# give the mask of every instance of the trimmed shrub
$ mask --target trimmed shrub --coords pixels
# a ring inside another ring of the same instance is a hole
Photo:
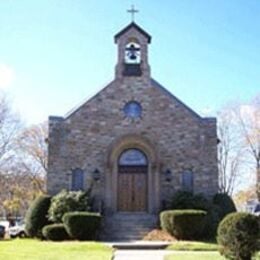
[[[97,232],[100,226],[101,222],[101,216],[99,213],[83,212],[69,212],[71,213],[66,213],[63,217],[63,222],[65,226],[66,230],[71,237],[78,240],[95,240],[96,238]]]
[[[236,208],[234,203],[232,199],[228,194],[224,193],[217,193],[219,194],[215,194],[213,198],[213,204],[219,207],[219,216],[220,222],[227,214],[231,213],[236,212]]]
[[[212,204],[210,208],[208,209],[206,219],[206,225],[204,231],[203,237],[206,239],[215,239],[217,231],[218,226],[220,221],[220,216],[219,218],[220,212],[220,208],[216,205]]]
[[[43,227],[42,232],[43,236],[48,240],[55,241],[60,241],[67,240],[70,238],[65,228],[64,224],[60,224],[60,223],[59,224],[55,224],[45,225],[47,226]]]
[[[64,214],[68,212],[79,211],[84,211],[88,210],[88,194],[87,192],[77,191],[69,191],[63,190],[51,199],[51,205],[48,212],[49,220],[50,220],[56,223],[62,223],[62,218]]]
[[[212,204],[212,202],[206,198],[203,194],[194,194],[190,192],[184,191],[177,191],[172,198],[171,205],[171,209],[175,210],[178,209],[188,209],[203,210],[207,212],[206,221],[205,226],[203,234],[201,234],[202,237],[206,239],[210,238],[215,237],[218,224],[219,224],[219,210],[217,206]]]
[[[211,202],[202,194],[194,194],[190,192],[182,191],[177,191],[173,196],[171,202],[171,209],[175,210],[176,209],[195,209],[204,210],[208,211],[211,206]]]
[[[224,218],[221,222],[218,228],[217,235],[217,241],[220,246],[219,250],[222,255],[229,259],[244,260],[250,260],[255,253],[256,253],[258,249],[258,245],[260,237],[260,231],[258,223],[258,218],[252,214],[246,213],[231,213]]]
[[[201,210],[169,210],[161,212],[160,217],[161,226],[164,231],[166,231],[172,235],[177,239],[184,240],[188,240],[199,239],[202,237],[206,223],[206,219],[207,213]]]
[[[26,214],[25,221],[25,231],[28,236],[31,237],[43,238],[42,232],[42,228],[49,223],[47,216],[51,201],[51,196],[45,195],[40,195],[33,201]]]

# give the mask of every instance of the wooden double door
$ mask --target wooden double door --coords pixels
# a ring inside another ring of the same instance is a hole
[[[147,194],[148,190],[147,185],[147,180],[148,172],[147,166],[119,166],[118,171],[118,192],[117,196],[118,200],[118,211],[135,212],[143,212],[147,211]]]

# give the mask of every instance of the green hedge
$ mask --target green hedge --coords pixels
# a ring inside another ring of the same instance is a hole
[[[46,195],[41,195],[38,197],[33,201],[26,214],[25,223],[25,230],[26,234],[30,237],[34,237],[41,238],[43,237],[42,232],[42,228],[49,223],[47,216],[51,201],[51,197]]]
[[[177,191],[173,196],[171,200],[171,209],[175,210],[178,209],[188,209],[205,210],[207,213],[206,228],[205,226],[203,237],[206,239],[215,238],[218,226],[221,220],[228,214],[236,211],[234,203],[232,199],[228,194],[220,193],[214,195],[212,199],[206,197],[202,194],[194,194],[190,192],[182,191]]]
[[[184,240],[194,240],[199,239],[202,237],[206,223],[206,219],[207,213],[201,210],[169,210],[161,212],[160,216],[160,220],[162,229],[166,231],[172,235],[177,239]]]
[[[255,253],[259,250],[260,230],[258,221],[258,217],[248,213],[231,213],[224,218],[221,222],[218,228],[217,235],[217,240],[220,247],[220,253],[229,259],[244,260],[250,260]]]
[[[219,217],[220,221],[227,215],[230,213],[236,212],[236,208],[234,203],[232,199],[228,194],[224,193],[218,193],[214,195],[213,200],[213,204],[219,207]]]
[[[177,191],[173,196],[171,200],[171,209],[175,210],[180,209],[195,209],[208,211],[208,210],[211,206],[211,202],[202,194],[201,193],[197,194],[194,194],[190,192],[184,191]]]
[[[43,227],[42,232],[43,236],[48,240],[54,241],[58,241],[69,240],[70,237],[69,236],[65,228],[64,224],[60,224],[55,224],[45,225],[47,226]]]
[[[95,240],[97,236],[97,232],[100,226],[101,222],[101,216],[99,213],[81,212],[68,212],[70,213],[66,213],[63,217],[63,222],[68,233],[72,238],[79,240]]]
[[[78,191],[69,191],[63,190],[60,192],[51,199],[51,205],[48,212],[49,220],[56,223],[62,223],[62,218],[65,213],[79,211],[85,211],[89,210],[89,205],[88,192]]]

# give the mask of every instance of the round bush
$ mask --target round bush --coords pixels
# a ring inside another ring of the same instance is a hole
[[[43,236],[48,240],[55,241],[59,241],[68,240],[69,238],[69,236],[67,232],[66,231],[64,224],[60,224],[60,223],[58,224],[54,224],[46,225],[42,230]]]
[[[224,218],[221,222],[218,228],[217,235],[217,240],[220,247],[219,252],[227,258],[231,259],[242,260],[250,260],[255,253],[256,253],[258,249],[258,245],[260,237],[260,231],[258,223],[258,218],[252,214],[246,213],[231,213]]]
[[[171,209],[175,210],[178,209],[190,209],[203,210],[207,212],[206,220],[206,226],[202,235],[202,237],[206,239],[215,237],[217,228],[219,222],[218,211],[218,207],[215,205],[202,194],[194,194],[190,192],[184,191],[177,191],[173,196],[171,202]]]
[[[160,217],[160,221],[162,229],[166,231],[172,235],[177,239],[184,240],[188,240],[199,239],[202,237],[206,223],[206,219],[207,213],[201,210],[169,210],[161,212]]]
[[[228,194],[224,193],[217,193],[219,194],[215,194],[213,198],[213,204],[219,207],[219,217],[220,221],[228,214],[234,212],[236,212],[236,208],[234,203],[232,199]]]
[[[101,222],[101,216],[99,213],[81,212],[69,212],[71,213],[66,213],[63,217],[63,222],[65,226],[66,230],[71,237],[78,240],[95,240],[96,238],[97,232],[100,226]]]
[[[202,194],[194,194],[190,192],[182,191],[177,191],[173,196],[171,200],[171,209],[175,210],[176,209],[193,209],[206,210],[206,211],[210,208],[211,204],[209,200]]]
[[[215,239],[217,231],[218,226],[220,221],[220,216],[219,218],[220,213],[219,212],[220,210],[218,206],[213,204],[212,204],[210,208],[207,211],[206,221],[206,225],[204,231],[203,237],[206,239]]]
[[[80,211],[84,211],[88,210],[88,195],[86,192],[78,191],[69,191],[63,190],[51,199],[51,205],[48,212],[49,217],[49,221],[50,220],[56,223],[62,223],[62,218],[65,213],[69,212]]]
[[[41,195],[38,197],[33,201],[26,214],[25,221],[25,231],[28,236],[31,237],[43,238],[42,231],[43,226],[49,224],[48,218],[47,216],[51,201],[51,197],[46,195]]]

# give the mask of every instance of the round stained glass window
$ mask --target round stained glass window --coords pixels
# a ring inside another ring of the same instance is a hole
[[[131,101],[127,103],[124,108],[124,112],[126,116],[132,118],[136,118],[140,117],[142,112],[142,108],[140,104],[137,102],[135,101]]]

